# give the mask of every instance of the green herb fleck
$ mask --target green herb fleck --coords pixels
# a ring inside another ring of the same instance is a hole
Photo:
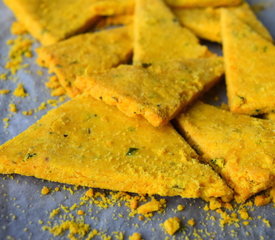
[[[126,156],[132,156],[140,149],[136,148],[129,148],[127,154],[126,152]]]
[[[31,158],[36,156],[38,154],[34,153],[27,153],[24,158],[23,161],[25,161]]]

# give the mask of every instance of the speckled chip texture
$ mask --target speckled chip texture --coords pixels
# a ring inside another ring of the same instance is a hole
[[[248,116],[231,113],[203,103],[197,103],[186,113],[177,118],[177,122],[181,131],[186,135],[190,142],[203,156],[208,163],[212,165],[215,170],[222,175],[229,185],[233,188],[236,193],[236,199],[242,203],[251,196],[274,185],[275,175],[275,166],[274,162],[275,158],[275,122],[270,120],[265,120],[254,118]]]
[[[133,1],[127,0],[70,0],[56,0],[52,1],[46,0],[4,0],[5,4],[12,10],[18,20],[23,23],[29,32],[44,45],[49,45],[65,39],[89,29],[97,21],[99,16],[106,16],[118,14],[123,14],[133,12],[134,5]]]
[[[42,119],[25,131],[0,147],[0,173],[15,173],[63,183],[145,194],[158,194],[164,196],[173,196],[178,195],[182,197],[193,198],[201,197],[207,199],[214,197],[220,197],[226,200],[230,200],[232,192],[218,175],[207,165],[199,163],[196,153],[192,149],[170,125],[160,128],[154,128],[145,121],[128,118],[114,108],[84,95],[78,97],[47,113]]]
[[[90,71],[99,72],[110,68],[115,67],[121,63],[126,63],[130,58],[132,54],[132,27],[121,27],[116,29],[106,30],[95,33],[88,33],[79,35],[52,45],[40,48],[37,50],[38,54],[38,62],[40,65],[48,67],[50,71],[56,74],[61,84],[66,90],[67,94],[72,97],[76,96],[80,92],[74,87],[74,82],[76,77],[84,74],[87,67],[89,67]]]
[[[43,0],[4,0],[5,4],[12,10],[18,20],[23,23],[31,34],[43,44],[46,45],[51,44],[71,36],[78,32],[80,32],[94,23],[97,15],[92,12],[92,5],[95,0],[57,0],[53,1]]]
[[[275,109],[275,47],[272,43],[261,36],[253,29],[239,19],[238,19],[236,15],[225,9],[222,12],[222,26],[223,48],[225,60],[227,92],[230,110],[237,113],[253,115],[270,112]]]
[[[219,57],[212,57],[210,58],[186,60],[178,62],[170,62],[158,63],[151,65],[137,66],[123,65],[100,74],[91,74],[78,78],[75,85],[81,89],[86,89],[89,94],[95,98],[99,99],[110,105],[116,105],[122,112],[131,117],[136,117],[140,115],[149,121],[155,127],[166,124],[170,120],[174,118],[176,114],[188,105],[203,92],[211,87],[220,79],[224,72],[223,60]]]
[[[133,61],[135,65],[140,65],[144,63],[151,63],[167,61],[180,60],[186,58],[194,58],[205,57],[211,54],[206,47],[199,44],[199,41],[191,31],[182,27],[171,11],[162,0],[153,0],[149,1],[145,0],[137,0],[136,3],[134,21],[134,56]]]
[[[215,8],[209,7],[207,8],[177,8],[173,10],[173,11],[178,18],[181,24],[187,27],[193,31],[197,36],[211,41],[218,42],[222,42],[221,37],[221,8]],[[244,3],[239,6],[228,8],[232,13],[236,14],[236,16],[249,25],[256,31],[268,40],[272,41],[272,37],[268,31],[264,26],[258,19],[247,3]],[[196,21],[193,20],[196,19]]]
[[[210,7],[233,6],[242,3],[242,0],[164,0],[168,3],[167,4],[173,7]]]

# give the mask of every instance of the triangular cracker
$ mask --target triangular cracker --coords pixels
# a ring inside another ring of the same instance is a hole
[[[180,25],[176,18],[162,0],[153,0],[149,1],[145,0],[137,0],[136,2],[134,22],[134,64],[139,65],[145,63],[151,63],[176,60],[180,60],[184,58],[196,58],[208,56],[210,54],[207,47],[200,45],[199,41],[193,33]]]
[[[223,46],[226,71],[226,75],[227,93],[229,101],[230,110],[234,112],[253,115],[272,111],[275,107],[275,46],[256,32],[249,26],[243,22],[234,14],[230,10],[222,9],[222,26]]]
[[[186,8],[195,7],[215,7],[228,6],[232,6],[240,4],[243,1],[241,0],[165,0],[169,6],[170,5],[172,7],[188,7]]]
[[[182,25],[190,29],[198,36],[205,39],[216,42],[221,42],[221,29],[220,25],[221,15],[221,8],[213,8],[210,7],[206,8],[179,8],[172,10],[178,18]],[[228,8],[232,12],[238,16],[243,21],[252,27],[256,31],[268,40],[272,41],[272,37],[268,31],[264,26],[257,18],[247,3],[244,3],[236,7]]]
[[[244,201],[251,196],[274,185],[275,175],[275,122],[271,121],[254,118],[247,116],[234,114],[203,103],[197,103],[188,111],[180,116],[177,120],[180,129],[187,137],[190,141],[211,165],[225,178],[227,182],[237,193],[236,197],[238,201]]]
[[[0,173],[15,173],[64,183],[144,194],[157,194],[165,196],[173,196],[177,195],[190,198],[202,197],[206,199],[213,197],[221,197],[225,200],[229,200],[232,192],[215,172],[209,166],[202,164],[196,159],[197,155],[170,125],[159,129],[154,128],[144,121],[129,118],[125,116],[116,109],[98,101],[86,96],[80,96],[51,111],[27,130],[0,147]]]
[[[52,1],[44,0],[4,0],[5,4],[12,10],[18,20],[24,24],[28,31],[44,45],[52,44],[81,32],[83,32],[89,28],[95,23],[99,16],[105,15],[109,15],[126,13],[133,10],[133,4],[131,0],[100,0],[102,1],[94,0],[56,0]]]
[[[128,27],[115,28],[117,29],[106,30],[99,32],[82,34],[49,46],[38,49],[38,62],[42,65],[48,67],[50,71],[56,73],[61,84],[66,90],[68,95],[72,97],[76,96],[79,92],[74,85],[75,78],[78,76],[83,75],[87,67],[93,71],[100,71],[117,66],[121,63],[127,62],[131,56],[132,52],[132,28]]]
[[[174,117],[180,111],[184,108],[204,91],[208,89],[215,84],[224,73],[223,58],[213,57],[211,58],[186,60],[179,62],[171,62],[157,63],[150,66],[138,66],[122,65],[115,69],[110,70],[100,74],[89,74],[80,78],[76,82],[76,86],[82,89],[86,89],[94,97],[101,100],[110,105],[115,105],[123,112],[127,115],[133,117],[141,115],[146,119],[154,126],[159,126],[165,124]]]

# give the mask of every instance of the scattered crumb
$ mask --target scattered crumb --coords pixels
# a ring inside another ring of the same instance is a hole
[[[174,235],[174,233],[178,231],[180,227],[180,219],[177,217],[173,217],[168,219],[163,223],[163,227],[166,232],[170,235]]]
[[[21,97],[25,98],[24,97],[28,96],[28,94],[25,89],[23,85],[24,84],[19,83],[21,84],[18,84],[17,88],[14,90],[13,95],[17,97]]]
[[[10,103],[12,104],[9,104],[9,111],[15,113],[17,112],[17,108],[15,104],[14,103]]]
[[[177,206],[177,211],[183,211],[185,208],[186,207],[180,204]]]
[[[194,219],[190,219],[187,221],[188,225],[193,226],[196,224],[195,220]]]
[[[41,194],[44,195],[46,195],[50,193],[50,189],[48,187],[44,186],[41,190]]]
[[[33,110],[28,110],[26,111],[22,111],[22,114],[26,116],[31,116],[33,114]]]
[[[5,80],[3,81],[7,80],[7,73],[3,73],[1,74],[0,75],[0,80]]]
[[[7,89],[0,89],[0,95],[4,95],[9,93],[11,91]]]
[[[161,203],[155,199],[153,198],[150,202],[146,203],[139,207],[138,208],[137,210],[138,214],[145,214],[157,211],[161,209]]]
[[[129,235],[129,240],[142,240],[142,237],[140,233],[133,233],[130,237]]]
[[[82,210],[78,210],[77,213],[79,215],[84,215],[86,213]]]

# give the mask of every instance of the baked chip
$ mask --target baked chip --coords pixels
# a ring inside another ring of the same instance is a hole
[[[56,0],[52,1],[46,0],[4,0],[5,4],[12,10],[18,20],[24,24],[28,31],[44,45],[49,45],[65,39],[79,33],[83,32],[96,23],[98,16],[102,16],[128,13],[133,12],[134,4],[132,0]]]
[[[221,29],[220,25],[221,15],[221,8],[215,8],[209,7],[207,8],[179,8],[172,10],[178,18],[181,24],[186,27],[192,30],[198,37],[212,41],[221,43]],[[237,15],[240,19],[252,27],[256,31],[268,40],[272,41],[272,37],[268,31],[263,25],[257,18],[247,3],[244,3],[236,7],[228,8],[232,12]]]
[[[275,121],[258,119],[243,115],[239,115],[208,105],[201,103],[197,103],[187,112],[178,117],[177,121],[180,131],[182,131],[190,142],[203,156],[207,163],[211,164],[216,171],[220,174],[235,191],[237,201],[242,202],[251,196],[274,185],[275,175]]]
[[[165,0],[168,5],[172,7],[188,7],[186,8],[193,7],[214,7],[229,6],[233,6],[242,3],[242,0]]]
[[[40,65],[48,67],[50,71],[56,74],[61,84],[66,90],[68,95],[72,97],[76,96],[79,93],[75,87],[74,82],[76,77],[84,74],[87,67],[93,71],[102,71],[106,69],[111,68],[128,61],[132,53],[132,27],[122,27],[117,29],[106,30],[99,32],[82,34],[49,46],[43,47],[37,50],[38,54],[38,62]]]
[[[149,1],[145,0],[137,0],[136,2],[134,22],[134,58],[133,60],[135,65],[147,64],[151,63],[172,61],[173,60],[177,61],[186,58],[196,58],[209,56],[211,54],[206,47],[199,44],[199,41],[193,33],[180,25],[176,18],[162,0],[153,0]]]
[[[141,194],[158,194],[164,196],[179,196],[191,198],[201,197],[207,199],[214,197],[220,197],[226,200],[230,200],[232,192],[218,175],[209,166],[199,163],[196,153],[189,146],[170,125],[158,129],[151,126],[145,121],[128,118],[113,107],[108,106],[101,102],[86,96],[80,96],[49,112],[40,120],[24,132],[0,147],[0,173],[15,173],[63,183],[122,191],[133,192]]]
[[[142,66],[137,66],[123,65],[100,74],[88,74],[78,79],[75,85],[81,89],[86,89],[89,94],[95,98],[100,99],[110,105],[116,105],[122,112],[131,117],[142,116],[150,122],[153,126],[157,127],[165,124],[175,117],[176,114],[188,105],[203,92],[207,90],[217,82],[224,73],[223,58],[215,57],[210,58],[186,60],[179,62],[169,62],[157,63],[150,66],[146,65]]]
[[[253,115],[270,112],[275,109],[275,47],[272,43],[261,36],[248,25],[243,22],[234,14],[230,10],[222,9],[222,24],[223,46],[225,60],[226,74],[227,93],[229,101],[229,107],[232,112]]]

